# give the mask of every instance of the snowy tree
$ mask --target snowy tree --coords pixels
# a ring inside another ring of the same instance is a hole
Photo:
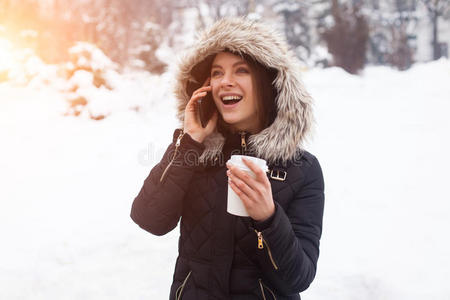
[[[399,0],[391,1],[380,0],[369,2],[365,7],[365,14],[369,17],[370,33],[368,58],[369,62],[376,64],[390,64],[402,70],[409,68],[414,61],[413,57],[416,49],[416,28],[418,20],[417,9],[417,4],[418,0]]]
[[[432,41],[433,55],[433,59],[437,59],[444,55],[449,50],[444,46],[446,45],[439,42],[438,31],[438,24],[439,20],[443,18],[447,20],[450,19],[450,0],[421,0],[425,5],[427,9],[432,25]]]
[[[331,59],[326,44],[324,46],[324,35],[325,31],[333,25],[333,17],[331,12],[332,6],[330,0],[314,0],[310,8],[311,16],[311,20],[313,21],[313,25],[314,30],[311,31],[312,38],[311,43],[312,52],[310,60],[312,60],[314,65],[318,65],[324,67],[328,67],[331,63]]]
[[[310,6],[304,2],[293,0],[285,0],[281,1],[277,1],[273,6],[273,10],[282,16],[284,21],[284,33],[289,44],[294,49],[297,56],[303,61],[307,61],[311,54],[312,49],[311,48],[310,21],[309,10]]]
[[[166,68],[166,64],[161,61],[156,55],[156,52],[163,38],[161,27],[157,24],[151,22],[147,22],[143,27],[142,34],[140,39],[141,43],[137,47],[134,52],[137,58],[144,63],[143,68],[153,73],[160,74],[164,72]]]
[[[198,17],[199,25],[198,29],[202,29],[206,27],[212,23],[217,20],[224,17],[235,16],[245,16],[253,12],[254,12],[257,1],[253,0],[208,0],[198,1],[190,0],[186,0],[182,2],[185,7],[191,7],[196,9]]]
[[[76,18],[83,24],[84,32],[82,40],[88,41],[93,43],[100,47],[112,60],[124,65],[128,64],[134,59],[138,58],[145,62],[143,67],[150,71],[161,72],[165,65],[155,57],[155,53],[161,42],[162,32],[158,29],[163,26],[169,26],[172,19],[170,12],[165,10],[171,7],[166,4],[173,2],[165,1],[166,5],[161,1],[156,1],[132,0],[128,1],[112,0],[103,0],[93,3],[78,3],[78,12]],[[149,26],[149,24],[156,24],[155,21],[162,25]]]

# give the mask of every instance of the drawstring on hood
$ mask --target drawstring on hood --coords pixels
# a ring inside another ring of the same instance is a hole
[[[221,19],[200,34],[196,42],[187,52],[180,62],[176,80],[175,93],[178,100],[177,116],[181,123],[184,124],[184,111],[193,91],[201,86],[209,73],[210,62],[215,54],[224,51],[230,51],[239,55],[247,55],[268,69],[273,69],[277,72],[273,85],[277,93],[275,100],[276,116],[273,122],[266,128],[248,138],[247,148],[258,157],[265,159],[270,164],[278,161],[285,162],[295,157],[297,152],[303,150],[303,144],[309,135],[314,121],[312,110],[312,99],[300,79],[300,69],[298,61],[294,55],[288,48],[286,41],[282,35],[267,25],[259,22],[239,17]],[[224,144],[225,138],[220,132],[216,131],[204,139],[205,150],[199,160],[203,162],[213,158],[220,153]]]

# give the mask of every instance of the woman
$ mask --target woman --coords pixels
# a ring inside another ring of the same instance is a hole
[[[231,18],[218,21],[203,33],[180,65],[177,80],[178,116],[184,128],[175,130],[173,139],[162,159],[150,172],[132,206],[131,217],[140,227],[156,235],[163,235],[175,228],[181,216],[179,247],[179,255],[176,262],[169,299],[300,299],[299,293],[307,288],[315,277],[322,226],[324,199],[324,182],[320,165],[316,157],[301,147],[312,125],[312,101],[299,79],[297,62],[279,34],[263,24],[241,18]],[[270,170],[267,174],[259,170],[250,162],[245,163],[258,174],[254,180],[226,162],[232,154],[244,154],[266,159]],[[203,129],[197,116],[197,100],[211,95],[218,110]],[[242,200],[250,217],[237,217],[226,212],[228,181],[231,187]]]

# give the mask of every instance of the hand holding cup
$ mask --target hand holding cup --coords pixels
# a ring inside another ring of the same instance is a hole
[[[256,221],[263,221],[272,216],[275,211],[275,207],[272,195],[271,185],[264,170],[249,159],[242,157],[242,160],[246,166],[250,169],[254,176],[228,161],[227,164],[228,169],[227,171],[227,175],[229,179],[229,186],[241,200],[249,216]]]

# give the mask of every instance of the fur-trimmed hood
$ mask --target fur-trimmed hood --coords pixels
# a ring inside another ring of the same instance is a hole
[[[193,91],[201,86],[205,77],[201,78],[197,74],[210,70],[202,70],[202,62],[212,55],[227,50],[240,54],[247,54],[267,68],[275,69],[277,74],[273,84],[277,92],[275,102],[277,113],[274,122],[258,133],[248,136],[248,147],[256,156],[264,159],[270,164],[276,161],[284,162],[294,158],[298,150],[303,148],[303,144],[310,133],[314,121],[312,109],[312,99],[305,89],[300,77],[300,67],[293,53],[289,50],[284,37],[266,24],[240,17],[241,18],[227,18],[220,20],[204,31],[200,33],[194,45],[190,47],[180,62],[176,80],[175,92],[178,102],[177,116],[183,125],[184,119],[184,111]],[[199,161],[205,161],[220,153],[224,144],[225,137],[219,132],[215,132],[204,140],[205,149]]]

